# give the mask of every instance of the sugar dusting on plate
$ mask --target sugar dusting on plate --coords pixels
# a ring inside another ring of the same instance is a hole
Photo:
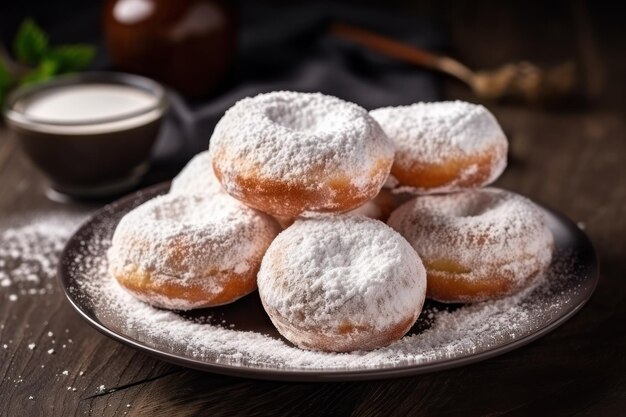
[[[430,363],[466,357],[498,347],[532,334],[559,317],[573,299],[578,286],[572,284],[571,279],[575,274],[572,256],[559,247],[549,272],[531,288],[506,299],[470,305],[448,305],[430,302],[426,306],[409,335],[387,347],[369,352],[355,352],[339,354],[302,350],[273,335],[238,329],[243,322],[231,321],[227,314],[220,320],[193,319],[177,312],[156,309],[136,299],[120,287],[107,273],[106,251],[117,219],[125,213],[112,211],[111,216],[95,220],[91,225],[91,230],[79,234],[76,238],[82,240],[69,265],[72,284],[69,289],[73,298],[82,304],[91,306],[100,321],[111,329],[159,350],[196,360],[219,364],[271,369],[306,370],[354,370],[373,369]],[[219,310],[206,309],[206,317],[210,317]]]

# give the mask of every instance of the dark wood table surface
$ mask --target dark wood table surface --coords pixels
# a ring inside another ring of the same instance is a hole
[[[511,141],[510,166],[497,184],[552,206],[584,225],[597,250],[601,265],[601,279],[595,294],[583,310],[551,334],[520,349],[480,363],[448,371],[394,380],[318,384],[266,382],[202,373],[161,362],[111,340],[89,327],[71,308],[58,288],[41,297],[22,297],[10,302],[11,287],[0,287],[0,416],[44,415],[49,416],[92,415],[97,416],[286,415],[465,415],[513,416],[518,415],[625,415],[626,409],[626,131],[624,29],[620,29],[617,11],[590,9],[585,3],[525,5],[505,9],[500,3],[479,9],[470,4],[443,5],[433,2],[416,8],[417,12],[437,18],[450,28],[451,52],[474,67],[487,68],[524,58],[552,64],[574,58],[585,77],[582,99],[557,108],[486,103],[500,121]],[[64,205],[48,201],[44,195],[45,184],[4,130],[0,130],[0,218],[49,212],[78,215],[93,210],[95,206]],[[476,101],[464,87],[449,79],[444,82],[445,97]],[[51,355],[46,350],[54,346],[47,332],[53,333],[58,353]],[[37,349],[28,349],[28,343],[36,343]]]

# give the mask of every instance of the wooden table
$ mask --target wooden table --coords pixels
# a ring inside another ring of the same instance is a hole
[[[487,103],[511,138],[511,163],[498,185],[521,193],[562,211],[583,225],[596,246],[601,262],[601,280],[594,296],[580,313],[549,335],[519,350],[467,367],[410,378],[371,382],[322,384],[265,382],[201,373],[153,359],[100,335],[79,318],[56,288],[44,297],[22,297],[10,302],[11,287],[0,287],[0,414],[4,416],[135,415],[191,416],[254,415],[466,415],[623,415],[626,405],[626,278],[626,116],[623,49],[626,39],[611,11],[589,10],[581,1],[570,7],[555,3],[534,6],[525,3],[510,10],[500,6],[478,9],[467,3],[449,7],[427,2],[415,10],[449,24],[453,53],[476,67],[491,67],[520,57],[555,63],[574,57],[586,75],[585,102],[556,110]],[[3,130],[0,134],[0,217],[50,211],[80,215],[96,207],[55,204],[43,197],[44,184]],[[446,80],[445,97],[475,100],[461,85]],[[56,346],[56,354],[48,354],[49,347]]]

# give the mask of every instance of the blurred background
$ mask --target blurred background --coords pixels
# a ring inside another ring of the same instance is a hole
[[[226,109],[245,96],[278,89],[319,91],[353,101],[368,109],[425,100],[463,100],[484,104],[497,118],[510,140],[509,166],[495,185],[527,196],[566,215],[591,237],[602,269],[600,283],[587,306],[555,332],[515,352],[468,367],[407,379],[364,383],[292,384],[239,380],[181,369],[142,355],[100,335],[80,321],[56,285],[56,260],[71,232],[107,200],[56,203],[48,198],[50,177],[37,168],[7,120],[0,121],[0,269],[16,265],[14,246],[25,255],[22,281],[0,285],[0,335],[4,349],[0,349],[0,415],[75,415],[77,410],[90,415],[237,415],[266,413],[360,415],[388,414],[393,409],[396,415],[619,415],[625,404],[626,333],[619,331],[626,319],[626,290],[624,279],[626,244],[626,75],[626,31],[619,1],[357,1],[75,0],[22,0],[0,5],[0,97],[6,102],[22,86],[46,84],[62,72],[119,71],[148,76],[166,86],[169,105],[154,146],[149,149],[150,168],[135,189],[172,178],[192,155],[207,148],[213,128]],[[70,158],[60,165],[92,164],[55,148],[45,148],[42,154]],[[85,366],[86,373],[73,378],[73,392],[60,372]],[[123,157],[134,142],[134,133],[115,151]],[[53,345],[52,331],[76,342]],[[96,393],[103,386],[120,388],[114,396]],[[30,271],[40,264],[40,280],[31,281]],[[36,350],[25,346],[36,340]]]
[[[601,96],[603,105],[618,104],[624,95],[624,84],[607,86],[611,73],[624,73],[625,65],[622,52],[624,36],[618,11],[610,2],[541,2],[353,1],[317,2],[186,0],[173,2],[165,0],[57,1],[24,0],[3,8],[0,18],[0,39],[5,60],[15,59],[11,50],[21,26],[28,18],[49,36],[50,45],[84,45],[94,48],[84,70],[113,70],[142,74],[161,82],[169,89],[170,109],[151,158],[153,182],[173,174],[194,154],[206,148],[212,129],[225,110],[242,97],[279,89],[319,91],[355,102],[367,108],[453,98],[488,104],[496,103],[555,112],[596,105]],[[38,76],[53,77],[56,72],[38,68]]]

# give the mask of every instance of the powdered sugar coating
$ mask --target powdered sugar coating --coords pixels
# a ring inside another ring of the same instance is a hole
[[[117,277],[136,274],[149,276],[151,281],[165,287],[170,285],[199,286],[207,293],[217,296],[223,292],[232,276],[245,276],[255,274],[265,250],[277,233],[278,227],[271,217],[247,207],[226,195],[187,195],[167,194],[150,200],[134,209],[122,218],[115,231],[108,255],[111,274]],[[158,291],[143,300],[162,307],[187,310],[205,305],[207,300],[195,302],[183,299],[173,299]]]
[[[217,178],[215,176],[209,151],[204,151],[193,157],[190,161],[173,180],[169,192],[171,194],[181,194],[220,195],[229,197],[238,204],[244,204],[231,197],[225,192]],[[280,226],[284,228],[293,222],[293,218],[275,217]]]
[[[551,260],[554,241],[552,234],[545,224],[543,216],[537,207],[530,200],[511,192],[493,188],[487,188],[444,195],[418,196],[396,209],[389,218],[388,224],[406,238],[420,255],[427,266],[431,263],[450,262],[469,270],[461,274],[464,280],[480,280],[494,273],[494,267],[498,274],[512,280],[514,289],[518,290],[534,272],[546,269]]]
[[[225,193],[216,177],[214,173],[210,156],[208,151],[204,151],[194,156],[178,175],[174,178],[170,189],[170,193],[177,194],[204,194],[213,195]]]
[[[381,222],[360,216],[340,215],[299,220],[279,235],[267,251],[258,275],[259,292],[266,310],[281,333],[299,346],[324,350],[357,350],[383,346],[405,334],[417,318],[424,302],[426,285],[425,271],[420,259],[408,243],[398,234]],[[393,340],[381,340],[378,336],[397,326],[406,326]]]
[[[506,137],[494,116],[483,106],[460,101],[445,101],[429,103],[421,102],[406,106],[380,108],[369,112],[380,124],[389,137],[395,144],[396,150],[393,172],[397,170],[410,171],[422,166],[440,166],[452,161],[461,165],[457,180],[429,189],[421,189],[413,187],[412,191],[423,192],[441,192],[454,191],[464,187],[464,182],[471,181],[482,167],[472,159],[488,152],[494,153],[488,172],[483,175],[478,185],[484,186],[496,180],[505,169],[508,144]],[[403,191],[412,190],[405,184],[400,184],[405,186]]]
[[[210,150],[217,176],[228,193],[244,201],[247,193],[257,191],[249,182],[273,184],[267,188],[279,187],[299,195],[314,195],[321,198],[306,203],[304,207],[298,207],[285,212],[272,214],[297,215],[305,211],[343,211],[353,208],[376,195],[389,174],[394,152],[393,145],[376,121],[361,106],[318,93],[303,93],[279,91],[242,99],[228,110],[217,125],[211,140]],[[335,185],[345,183],[345,187],[367,195],[350,207],[338,207],[334,199],[338,192]],[[283,197],[285,207],[290,204],[289,198]]]

